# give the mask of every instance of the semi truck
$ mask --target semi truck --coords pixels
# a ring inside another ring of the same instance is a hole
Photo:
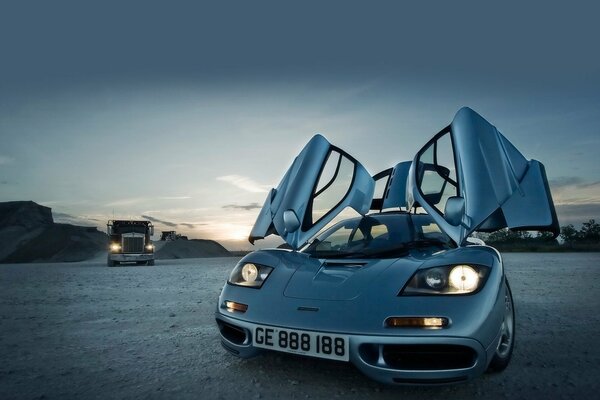
[[[107,233],[109,237],[109,247],[107,261],[107,265],[110,267],[123,263],[134,263],[139,264],[154,265],[154,247],[151,238],[154,233],[154,227],[150,221],[142,220],[110,220],[107,224]]]

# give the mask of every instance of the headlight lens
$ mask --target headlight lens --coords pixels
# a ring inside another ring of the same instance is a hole
[[[468,265],[458,265],[451,270],[449,275],[449,279],[450,285],[453,288],[463,292],[469,293],[473,291],[478,287],[479,279],[479,274],[475,269]]]
[[[110,246],[111,251],[119,251],[121,249],[121,245],[117,243],[111,243]]]
[[[154,245],[152,244],[148,244],[145,246],[147,250],[152,250],[154,249]]]
[[[272,267],[251,263],[238,263],[231,273],[228,282],[231,284],[242,286],[257,288],[260,288],[273,269]]]
[[[402,295],[452,295],[469,294],[477,292],[484,284],[489,272],[489,268],[484,266],[468,265],[463,265],[465,264],[431,268],[417,271],[406,286],[400,293]]]

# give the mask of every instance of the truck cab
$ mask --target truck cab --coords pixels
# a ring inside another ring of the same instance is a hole
[[[109,237],[109,246],[107,260],[107,265],[110,267],[123,263],[134,263],[139,264],[154,265],[154,246],[150,237],[154,234],[154,227],[150,221],[140,220],[110,220],[107,224],[107,233]]]

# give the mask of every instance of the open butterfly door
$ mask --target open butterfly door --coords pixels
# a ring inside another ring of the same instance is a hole
[[[351,156],[342,150],[332,145],[322,135],[315,135],[298,155],[278,186],[270,191],[261,210],[249,237],[251,243],[272,234],[280,235],[293,249],[297,249],[308,241],[348,206],[363,215],[369,211],[374,189],[374,180],[363,166]]]
[[[421,206],[458,245],[463,245],[467,237],[475,231],[490,232],[506,227],[518,230],[532,230],[549,231],[558,236],[559,226],[544,167],[539,161],[526,159],[496,128],[470,108],[461,108],[450,125],[433,138],[416,154],[409,172],[407,187],[407,199],[409,207]]]

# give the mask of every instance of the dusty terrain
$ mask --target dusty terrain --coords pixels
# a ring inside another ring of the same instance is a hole
[[[239,360],[221,349],[213,317],[217,295],[237,258],[220,258],[159,261],[156,266],[106,268],[102,260],[84,263],[0,265],[0,399],[131,398],[190,398],[199,399],[274,398],[430,399],[437,398],[483,398],[564,399],[597,397],[600,390],[600,348],[596,342],[600,336],[600,254],[512,254],[504,255],[517,306],[517,347],[511,364],[504,373],[485,376],[465,384],[445,387],[392,387],[380,385],[361,375],[352,365],[272,353],[250,360]]]

